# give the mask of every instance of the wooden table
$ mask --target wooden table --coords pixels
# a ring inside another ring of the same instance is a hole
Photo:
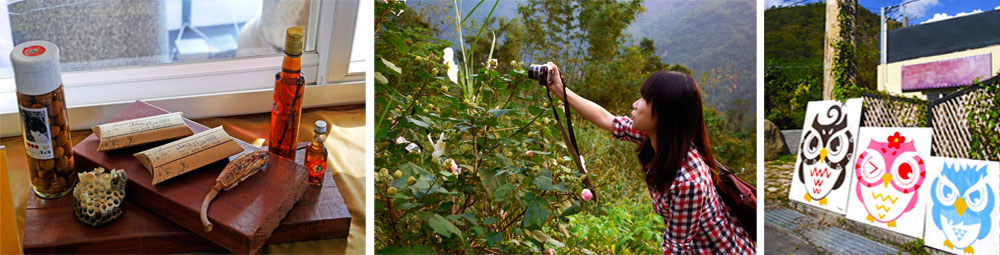
[[[114,222],[98,228],[80,229],[70,223],[81,225],[70,213],[59,212],[59,210],[71,210],[68,197],[52,200],[40,199],[30,192],[24,160],[23,142],[20,137],[2,138],[2,144],[6,146],[11,170],[11,178],[16,213],[19,217],[19,225],[30,233],[45,229],[34,226],[34,222],[29,222],[30,226],[24,226],[27,209],[54,208],[63,208],[50,210],[45,213],[68,216],[72,221],[49,226],[81,230],[75,235],[86,236],[97,236],[97,242],[90,245],[75,244],[68,235],[49,240],[53,249],[44,252],[84,252],[111,253],[124,252],[118,248],[99,244],[113,239],[94,234],[106,229],[115,229],[120,235],[145,245],[139,247],[159,250],[146,252],[174,252],[215,249],[213,253],[226,252],[213,244],[182,228],[166,221],[139,220],[158,216],[130,202],[125,203],[125,213]],[[330,150],[329,172],[325,184],[334,179],[340,188],[352,218],[349,237],[290,243],[282,243],[289,240],[287,236],[280,235],[284,231],[279,227],[268,243],[280,243],[266,246],[260,252],[267,253],[364,253],[364,216],[364,179],[365,173],[363,165],[364,141],[364,107],[360,106],[332,107],[304,110],[302,123],[311,123],[317,119],[323,119],[331,123],[331,133],[326,145]],[[249,115],[204,119],[196,121],[211,126],[223,125],[231,135],[238,139],[249,140],[266,135],[270,114]],[[317,192],[307,192],[300,204],[311,200],[310,195],[319,198],[329,197],[322,193],[331,192],[325,188]],[[89,130],[71,132],[76,144],[90,134]],[[43,240],[25,238],[26,251],[34,251],[33,240]],[[311,132],[311,125],[304,124],[300,127],[301,133]],[[184,242],[185,246],[173,246],[166,244]],[[301,136],[299,141],[307,141],[309,137]],[[292,211],[287,218],[296,217]]]

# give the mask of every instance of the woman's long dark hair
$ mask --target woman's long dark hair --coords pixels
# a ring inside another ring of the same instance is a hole
[[[674,71],[660,71],[651,75],[643,84],[640,92],[642,97],[651,108],[651,114],[657,118],[656,129],[657,140],[655,145],[647,136],[641,144],[638,150],[638,159],[646,171],[645,182],[651,187],[660,191],[667,191],[674,180],[692,145],[696,148],[708,166],[712,166],[715,161],[712,152],[703,117],[702,99],[696,82],[693,77],[685,73]],[[714,171],[710,171],[713,181],[718,178]],[[655,152],[652,146],[656,146]]]

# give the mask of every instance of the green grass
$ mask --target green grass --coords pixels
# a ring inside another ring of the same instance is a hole
[[[777,159],[772,161],[768,161],[766,165],[780,165],[788,163],[794,163],[796,159],[795,155],[789,154],[785,154],[787,155],[782,155]]]

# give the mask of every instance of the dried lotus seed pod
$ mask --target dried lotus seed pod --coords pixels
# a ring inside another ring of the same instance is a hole
[[[122,203],[125,193],[125,184],[127,181],[127,177],[124,171],[119,169],[106,172],[103,168],[97,168],[92,172],[78,173],[79,182],[73,191],[74,203],[74,212],[78,219],[86,224],[93,226],[98,226],[109,222],[117,218],[122,212]]]

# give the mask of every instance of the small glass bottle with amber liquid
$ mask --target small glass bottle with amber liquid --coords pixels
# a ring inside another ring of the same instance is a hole
[[[309,170],[309,177],[308,181],[311,186],[322,186],[327,166],[327,150],[324,143],[327,133],[327,123],[322,120],[318,120],[315,122],[314,135],[312,141],[306,152],[305,160],[306,166]]]
[[[295,152],[295,146],[297,139],[302,106],[302,100],[304,92],[305,77],[301,73],[301,58],[304,35],[304,29],[297,27],[291,27],[286,30],[286,38],[282,70],[276,74],[269,137],[269,151],[287,159],[294,160]]]

